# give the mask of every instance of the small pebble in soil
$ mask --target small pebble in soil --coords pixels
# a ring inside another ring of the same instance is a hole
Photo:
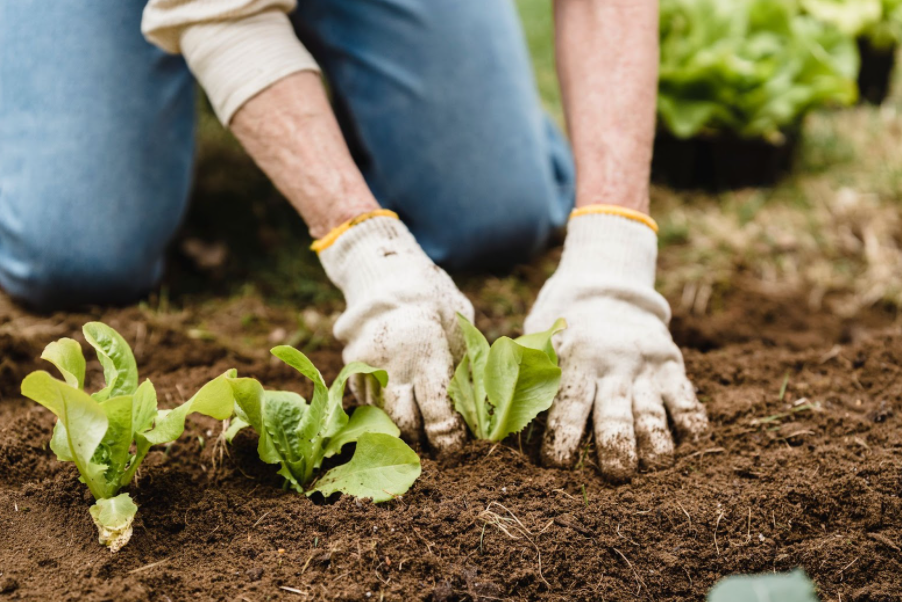
[[[264,569],[259,567],[254,567],[245,572],[246,574],[250,580],[250,581],[255,582],[260,580],[264,572]]]
[[[369,591],[368,590],[365,594],[366,598],[370,598],[372,595],[373,594]]]

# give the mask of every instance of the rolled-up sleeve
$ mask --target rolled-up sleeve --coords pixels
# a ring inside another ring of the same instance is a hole
[[[221,123],[228,125],[235,112],[248,100],[279,80],[295,72],[319,69],[314,59],[297,38],[287,15],[295,7],[295,0],[149,0],[143,15],[142,30],[148,40],[168,52],[183,54],[191,70],[205,90]]]

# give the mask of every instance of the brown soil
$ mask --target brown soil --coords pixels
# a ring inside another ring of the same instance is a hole
[[[209,378],[233,366],[271,386],[304,389],[298,377],[266,357],[266,333],[295,325],[294,319],[251,299],[201,315],[132,308],[84,315],[30,316],[0,300],[0,600],[104,601],[263,600],[701,600],[713,582],[728,574],[803,568],[816,580],[822,600],[879,602],[902,599],[902,333],[879,314],[854,323],[811,311],[791,297],[777,299],[737,293],[712,317],[677,316],[673,331],[685,350],[688,370],[708,408],[713,428],[703,441],[682,443],[674,467],[638,476],[630,484],[614,486],[600,480],[589,445],[582,465],[572,470],[544,469],[534,462],[540,429],[499,446],[472,442],[460,459],[440,465],[424,453],[423,476],[404,498],[378,507],[346,497],[324,504],[281,490],[274,469],[257,461],[253,434],[243,433],[224,457],[213,443],[220,426],[212,420],[194,419],[185,435],[168,449],[152,452],[131,492],[141,507],[132,543],[114,556],[99,545],[87,510],[90,500],[73,467],[59,463],[47,447],[54,417],[18,395],[20,378],[37,367],[42,346],[59,336],[76,336],[84,320],[102,317],[134,343],[142,376],[153,379],[165,407],[187,397]],[[329,379],[340,369],[339,350],[333,345],[311,353]],[[88,370],[96,380],[100,367],[93,362]]]

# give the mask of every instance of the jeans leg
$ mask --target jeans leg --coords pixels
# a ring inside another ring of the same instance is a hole
[[[574,170],[569,148],[562,135],[541,110],[522,30],[512,1],[504,0],[301,0],[294,18],[299,34],[320,62],[333,89],[337,113],[359,165],[381,204],[400,213],[429,256],[452,269],[505,266],[525,259],[543,246],[552,230],[564,224],[574,199]]]
[[[49,3],[43,0],[0,1],[0,286],[15,297],[41,309],[132,301],[154,286],[161,275],[164,251],[186,209],[193,157],[194,115],[193,80],[182,58],[169,56],[144,41],[139,29],[144,0],[70,0]]]

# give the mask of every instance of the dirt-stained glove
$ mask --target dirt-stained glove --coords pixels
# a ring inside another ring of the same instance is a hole
[[[447,390],[455,365],[465,351],[456,316],[457,311],[473,320],[473,308],[446,273],[431,261],[402,222],[390,211],[382,210],[364,215],[335,230],[314,245],[329,278],[343,293],[348,307],[335,324],[334,334],[344,345],[344,362],[361,361],[388,371],[389,384],[380,394],[371,381],[359,378],[350,382],[359,401],[384,408],[407,439],[418,440],[424,430],[431,446],[439,451],[452,451],[463,446],[466,434],[463,422],[453,408]]]
[[[644,214],[602,204],[575,210],[570,219],[564,250],[558,269],[544,286],[525,324],[526,333],[545,331],[560,316],[567,320],[569,328],[555,336],[555,342],[563,372],[560,392],[550,411],[542,449],[543,460],[548,464],[562,466],[572,464],[590,414],[594,416],[595,437],[601,470],[609,479],[626,480],[642,465],[649,468],[671,463],[674,445],[668,427],[667,412],[680,436],[696,436],[707,427],[707,416],[686,376],[682,357],[669,332],[670,309],[665,299],[654,290],[657,249],[656,224]]]

